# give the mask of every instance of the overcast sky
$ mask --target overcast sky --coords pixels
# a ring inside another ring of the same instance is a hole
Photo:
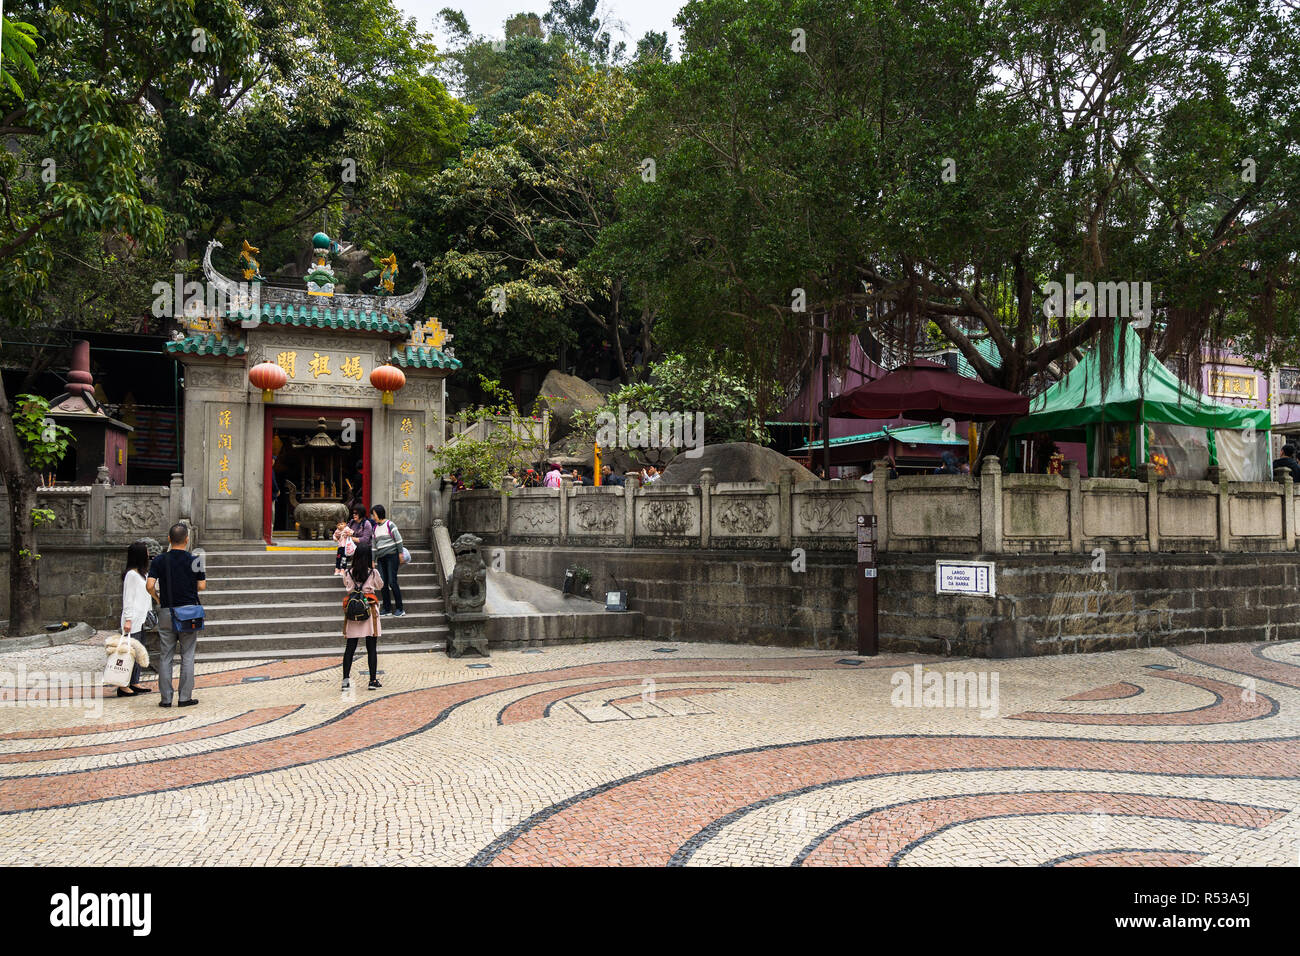
[[[448,7],[462,11],[466,16],[474,33],[495,37],[504,37],[504,20],[516,13],[528,11],[542,15],[550,8],[549,0],[396,0],[396,6],[408,16],[415,16],[425,30],[443,36],[435,24],[439,10]],[[681,36],[671,23],[686,0],[603,0],[601,18],[616,45],[619,40],[626,41],[630,52],[638,41],[648,30],[667,31],[676,58],[676,44]]]

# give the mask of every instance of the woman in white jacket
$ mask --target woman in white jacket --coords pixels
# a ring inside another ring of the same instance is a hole
[[[121,626],[121,634],[111,634],[106,640],[106,653],[111,656],[129,651],[133,657],[134,663],[128,688],[118,688],[117,696],[126,697],[149,693],[151,689],[139,686],[141,668],[149,665],[148,652],[139,638],[145,624],[146,617],[152,609],[152,600],[147,592],[145,583],[150,562],[147,547],[144,542],[136,542],[129,546],[127,554],[127,566],[123,576],[123,588]]]

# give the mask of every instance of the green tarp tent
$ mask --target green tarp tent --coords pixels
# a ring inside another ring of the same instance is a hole
[[[1252,409],[1216,403],[1179,380],[1177,376],[1145,350],[1133,328],[1126,323],[1116,327],[1116,366],[1104,389],[1100,371],[1100,352],[1095,347],[1061,380],[1031,401],[1030,412],[1013,426],[1012,435],[1085,431],[1088,448],[1090,475],[1132,471],[1127,462],[1155,461],[1163,466],[1170,463],[1171,449],[1186,463],[1180,470],[1175,461],[1171,476],[1194,477],[1198,457],[1188,449],[1204,442],[1209,464],[1218,464],[1217,445],[1232,446],[1231,477],[1260,480],[1269,478],[1267,455],[1271,416],[1267,409]],[[1128,454],[1109,454],[1104,461],[1094,456],[1098,443],[1114,451],[1118,444],[1128,444]],[[1124,337],[1123,360],[1119,361],[1119,335]],[[1124,428],[1141,423],[1144,428]]]

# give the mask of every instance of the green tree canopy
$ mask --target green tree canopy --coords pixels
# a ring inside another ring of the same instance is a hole
[[[1285,4],[1228,0],[1032,0],[1011,4],[874,0],[692,0],[679,16],[685,53],[680,64],[646,64],[637,77],[643,92],[625,125],[631,154],[655,157],[659,176],[651,183],[629,174],[619,190],[619,215],[601,236],[600,253],[611,268],[645,284],[662,314],[659,333],[668,347],[743,347],[751,364],[784,382],[807,368],[818,349],[808,330],[827,320],[838,338],[867,329],[896,352],[907,352],[935,326],[987,381],[1018,391],[1034,378],[1057,370],[1114,318],[1074,312],[1048,319],[1041,284],[1055,280],[1152,282],[1157,354],[1196,351],[1213,327],[1254,332],[1274,346],[1290,341],[1295,319],[1294,275],[1300,234],[1293,226],[1299,167],[1300,11]],[[974,346],[981,337],[993,340],[1002,362],[990,363]]]

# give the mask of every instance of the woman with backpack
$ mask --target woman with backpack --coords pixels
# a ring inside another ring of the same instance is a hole
[[[344,572],[343,581],[346,591],[344,602],[344,635],[346,642],[343,664],[342,691],[351,689],[350,672],[359,639],[365,637],[370,675],[369,689],[378,689],[382,686],[378,679],[377,656],[377,637],[382,633],[378,617],[376,592],[385,586],[383,577],[372,565],[372,552],[369,544],[358,544],[352,558],[352,567]]]
[[[383,581],[381,615],[393,614],[396,618],[405,616],[402,597],[398,583],[398,569],[402,559],[402,537],[394,523],[386,518],[386,511],[383,505],[377,504],[372,507],[372,517],[374,522],[373,541],[373,553]]]

